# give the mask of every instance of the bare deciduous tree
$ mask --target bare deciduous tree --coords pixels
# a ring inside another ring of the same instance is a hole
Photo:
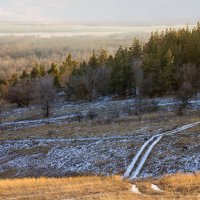
[[[32,83],[29,81],[20,81],[22,82],[18,82],[16,85],[12,85],[8,88],[7,97],[8,101],[11,103],[15,103],[20,107],[27,106],[31,103],[32,99],[31,97],[32,91]]]
[[[2,99],[1,101],[0,99],[0,122],[1,124],[2,117],[2,113],[6,110],[7,102],[6,101]]]
[[[96,86],[97,82],[97,79],[98,77],[95,69],[89,68],[80,78],[80,79],[82,83],[86,89],[88,97],[89,100],[93,100],[98,97],[99,93],[98,95],[97,84]]]
[[[180,102],[180,104],[178,108],[178,115],[182,115],[183,114],[183,110],[185,109],[189,102],[189,99],[193,96],[194,92],[194,90],[191,83],[186,81],[184,82],[183,83],[177,93],[177,98]]]
[[[67,84],[67,86],[65,90],[68,96],[73,95],[74,95],[76,99],[82,99],[86,98],[90,100],[93,100],[102,95],[102,96],[107,94],[109,87],[111,71],[111,69],[107,67],[100,67],[96,69],[94,69],[91,67],[89,67],[84,73],[80,75],[76,75],[72,76]]]
[[[43,77],[35,81],[33,95],[33,99],[34,97],[35,102],[39,104],[44,112],[45,117],[49,117],[51,109],[52,109],[54,102],[55,98],[55,94],[56,92],[53,85],[53,79],[51,77],[47,76],[45,77]]]
[[[143,77],[143,71],[141,67],[142,62],[141,59],[142,58],[134,58],[133,61],[133,70],[135,82],[136,92],[136,114],[138,114],[140,119],[141,119],[142,109],[142,93]]]
[[[110,68],[106,66],[101,66],[103,67],[98,68],[96,74],[97,78],[96,79],[96,86],[99,93],[104,96],[105,95],[107,95],[109,88],[110,84],[109,86],[111,79],[111,68]]]

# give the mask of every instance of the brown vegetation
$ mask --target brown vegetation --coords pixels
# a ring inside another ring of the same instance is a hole
[[[84,177],[62,178],[57,179],[55,178],[43,178],[35,179],[31,178],[8,180],[0,180],[0,198],[5,199],[13,199],[20,200],[24,199],[31,200],[35,199],[39,200],[46,199],[50,200],[63,199],[74,199],[78,200],[83,199],[100,200],[131,200],[145,200],[166,200],[170,199],[191,200],[198,200],[200,197],[200,174],[190,174],[186,175],[182,174],[173,175],[164,177],[160,179],[151,179],[139,181],[132,183],[127,180],[123,180],[119,177],[115,176],[116,177]],[[132,184],[136,184],[142,193],[143,194],[135,194],[131,192],[131,188]],[[151,189],[150,186],[151,182],[155,184],[165,192],[157,192]]]
[[[140,134],[140,130],[145,130],[144,134],[149,133],[156,134],[158,129],[162,129],[163,131],[167,131],[186,124],[195,122],[199,121],[199,115],[193,114],[187,114],[183,116],[178,116],[174,113],[157,112],[155,113],[148,113],[143,115],[141,120],[138,119],[138,116],[130,116],[123,119],[119,119],[112,123],[101,123],[97,120],[89,121],[91,120],[82,120],[81,122],[75,121],[64,124],[49,124],[41,126],[35,127],[31,127],[26,129],[20,130],[11,131],[7,130],[1,130],[0,140],[18,139],[29,138],[53,138],[57,137],[66,138],[90,137],[112,136],[117,135],[127,135]],[[21,120],[26,117],[22,114],[16,118],[9,118],[8,121],[16,121]],[[197,132],[200,130],[197,126]],[[34,113],[30,114],[33,116]]]
[[[44,116],[47,117],[49,117],[51,109],[52,109],[55,98],[55,94],[56,92],[53,86],[53,82],[52,78],[47,76],[47,77],[40,78],[39,80],[35,81],[33,92],[33,97],[36,102],[37,103],[39,104],[44,112]]]

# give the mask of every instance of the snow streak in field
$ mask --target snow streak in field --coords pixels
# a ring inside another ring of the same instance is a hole
[[[147,146],[156,136],[154,137],[152,137],[147,141],[143,144],[141,148],[133,159],[127,170],[124,175],[124,178],[128,178],[131,172],[139,158],[143,152],[144,150]]]
[[[148,158],[153,149],[157,143],[161,140],[163,136],[169,135],[185,130],[191,128],[200,124],[200,122],[195,122],[197,123],[188,124],[184,126],[178,128],[172,131],[165,132],[151,137],[151,138],[144,143],[136,155],[133,159],[131,163],[128,167],[125,173],[124,174],[124,178],[127,178],[130,176],[130,180],[131,179],[137,178],[141,170]],[[137,167],[134,172],[135,165],[138,163],[138,167]],[[131,174],[132,170],[133,172],[131,176],[129,175]],[[146,147],[148,149],[145,151]]]
[[[144,156],[139,164],[139,165],[136,169],[134,173],[132,174],[131,179],[133,179],[137,177],[146,161],[152,150],[157,143],[161,140],[163,136],[159,136],[150,146],[146,152]]]

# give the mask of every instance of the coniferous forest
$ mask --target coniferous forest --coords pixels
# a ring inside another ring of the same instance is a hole
[[[169,29],[163,32],[152,32],[150,39],[146,42],[142,42],[135,38],[131,47],[119,47],[117,51],[114,55],[105,50],[101,50],[100,53],[93,52],[89,59],[81,62],[75,60],[69,53],[61,65],[55,62],[48,66],[38,63],[30,70],[25,69],[19,74],[13,74],[6,78],[0,79],[0,97],[5,100],[11,103],[16,103],[19,107],[27,106],[39,99],[47,99],[51,102],[58,92],[65,92],[66,98],[72,100],[93,100],[102,96],[111,95],[115,95],[118,97],[127,97],[134,96],[153,97],[158,96],[182,94],[182,90],[186,91],[187,96],[195,95],[200,87],[200,23],[198,23],[195,28],[191,29],[186,27],[178,30],[173,29]]]

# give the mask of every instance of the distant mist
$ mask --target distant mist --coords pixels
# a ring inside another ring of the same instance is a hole
[[[0,23],[0,36],[14,35],[15,36],[29,36],[52,37],[61,37],[84,36],[98,36],[121,35],[131,35],[135,37],[139,37],[140,39],[144,39],[140,36],[146,35],[144,36],[149,36],[151,32],[158,31],[163,31],[170,28],[176,29],[184,27],[186,27],[186,24],[184,25],[166,26],[167,25],[157,26],[140,26],[122,25],[124,26],[116,25],[94,25],[90,24],[86,25],[75,24],[63,23],[56,23],[54,22],[48,23],[42,22],[44,23],[34,23],[30,22],[26,23],[4,22],[5,23]],[[194,25],[188,25],[189,29],[190,28],[194,27]]]

